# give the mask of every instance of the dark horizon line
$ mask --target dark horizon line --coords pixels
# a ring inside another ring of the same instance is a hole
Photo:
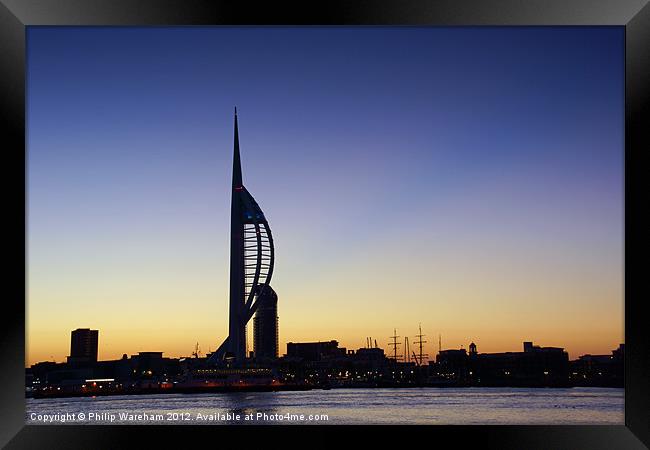
[[[87,361],[90,362],[114,361],[121,360],[126,355],[129,357],[136,356],[141,353],[160,353],[164,355],[164,351],[141,351],[135,354],[128,355],[124,352],[122,358],[112,359],[107,359],[92,361]],[[613,356],[610,354],[603,354],[585,353],[569,361],[576,361],[585,356]],[[339,340],[333,339],[329,340],[306,341],[296,342],[287,341],[287,343],[325,343]],[[45,360],[36,362],[30,366],[24,367],[27,369],[34,365],[42,363],[68,364],[68,361],[59,362],[55,361]],[[524,351],[502,351],[500,352],[477,352],[477,354],[488,354],[511,353],[520,353]],[[466,350],[462,346],[459,348],[447,348],[438,350],[435,355],[438,355],[442,352],[449,350]],[[371,348],[377,348],[383,350],[387,359],[395,359],[386,354],[385,348],[379,347],[360,347],[355,350]],[[187,356],[170,357],[166,357],[170,359],[182,359],[186,358],[195,359],[195,357],[191,354]],[[542,348],[560,348],[568,354],[565,347],[550,347],[538,346]],[[621,345],[625,345],[625,342],[620,342],[617,347],[612,350],[612,352],[618,349]],[[200,358],[208,358],[213,352],[209,352]],[[287,357],[286,353],[278,358]],[[398,357],[402,358],[403,354],[398,354]],[[434,358],[427,357],[428,360],[434,360]],[[522,341],[525,342],[535,342],[533,341]],[[396,361],[400,363],[405,361]]]

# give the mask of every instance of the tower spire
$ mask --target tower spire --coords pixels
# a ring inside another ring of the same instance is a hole
[[[246,360],[246,325],[257,311],[263,297],[260,292],[275,296],[270,284],[274,263],[275,250],[269,225],[262,211],[256,201],[243,185],[239,143],[237,111],[235,107],[234,124],[234,135],[230,241],[230,282],[229,305],[229,335],[209,358],[210,365],[233,358],[236,363],[243,364]],[[269,342],[277,347],[277,313],[266,311],[267,321],[276,320],[276,327],[268,326],[269,331],[264,333],[264,342]],[[261,314],[258,318],[262,320],[265,315]],[[266,307],[271,301],[267,299]]]
[[[235,106],[234,125],[234,146],[233,169],[233,177],[232,181],[233,189],[241,187],[243,185],[239,145],[238,127],[237,110]]]

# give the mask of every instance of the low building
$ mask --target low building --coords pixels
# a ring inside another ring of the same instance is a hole
[[[569,380],[569,373],[568,354],[563,348],[534,346],[531,342],[523,342],[523,352],[481,353],[477,352],[470,365],[470,370],[472,374],[472,380],[479,384],[515,385],[541,385],[545,386],[556,385],[567,385]]]
[[[287,343],[287,358],[293,358],[300,359],[304,361],[320,361],[333,358],[342,357],[346,355],[346,348],[338,348],[338,341],[334,340],[323,342],[294,343],[292,342]]]
[[[523,352],[479,353],[475,344],[471,342],[469,355],[464,349],[441,350],[436,358],[435,372],[438,376],[471,385],[510,386],[536,386],[567,385],[569,380],[569,372],[568,355],[563,348],[534,346],[532,342],[523,342]]]
[[[594,355],[588,354],[580,356],[577,360],[571,361],[570,366],[570,377],[573,384],[583,386],[599,386],[624,387],[624,356],[625,344],[620,344],[618,348],[612,351],[610,355]]]

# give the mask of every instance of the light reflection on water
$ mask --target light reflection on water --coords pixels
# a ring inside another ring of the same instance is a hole
[[[30,424],[39,424],[44,422],[32,419],[32,414],[85,414],[85,420],[72,420],[65,422],[72,424],[99,424],[103,423],[124,424],[255,424],[266,423],[386,424],[624,424],[624,390],[604,388],[535,389],[519,388],[411,388],[407,389],[341,389],[292,392],[228,393],[212,394],[177,394],[50,399],[27,399],[26,421]],[[327,420],[263,420],[243,421],[244,416],[251,413],[279,414],[328,415]],[[197,413],[205,414],[240,414],[241,420],[196,421]],[[120,420],[119,413],[163,414],[164,420]],[[167,420],[169,413],[184,413],[191,421]],[[87,420],[90,412],[98,413],[98,418],[114,416],[114,420]]]

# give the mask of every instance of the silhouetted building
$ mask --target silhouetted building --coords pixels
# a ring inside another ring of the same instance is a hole
[[[83,329],[77,329],[71,332],[71,346],[70,355],[68,358],[68,363],[85,362],[96,362],[98,355],[98,330],[93,330],[87,328]]]
[[[278,299],[277,295],[270,285],[266,285],[260,289],[261,293],[257,297],[259,304],[253,320],[254,354],[255,358],[262,359],[277,358],[279,349],[278,330],[278,322],[277,305]]]
[[[287,343],[287,357],[292,358],[299,358],[308,361],[320,361],[323,359],[344,356],[346,355],[346,348],[338,348],[338,341],[333,340],[326,342],[292,343],[292,342]]]
[[[384,360],[386,357],[383,349],[379,348],[361,348],[356,351],[356,353],[352,351],[352,353],[348,352],[349,354],[354,356],[358,360]]]
[[[588,354],[580,356],[578,360],[570,362],[571,379],[574,384],[586,386],[602,386],[623,387],[624,383],[624,344],[620,344],[618,348],[612,351],[610,355],[594,355]]]
[[[348,352],[348,356],[352,361],[354,366],[361,367],[367,367],[365,368],[376,370],[387,365],[388,361],[382,348],[361,348],[354,352]]]
[[[54,372],[65,364],[58,363],[51,361],[46,361],[44,362],[40,362],[32,365],[30,368],[26,369],[28,374],[31,375],[32,383],[36,385],[45,385],[47,382],[47,376],[49,372]]]
[[[481,354],[477,353],[469,368],[473,380],[480,384],[527,385],[563,385],[568,383],[569,367],[568,354],[563,348],[534,346],[531,342],[524,342],[522,352],[485,353]]]
[[[532,342],[524,342],[522,352],[478,353],[476,344],[472,342],[469,347],[469,355],[464,349],[444,350],[438,353],[435,370],[439,376],[449,379],[453,379],[465,384],[476,385],[503,385],[508,386],[529,385],[566,385],[569,381],[569,368],[568,355],[563,348],[534,346]]]
[[[440,350],[436,358],[436,362],[439,373],[443,376],[458,379],[463,379],[466,377],[468,364],[467,358],[468,356],[465,349],[450,349],[448,350]]]
[[[237,113],[235,108],[234,130],[233,169],[231,199],[230,267],[229,332],[228,336],[209,358],[210,364],[218,364],[224,361],[234,361],[241,364],[246,358],[246,326],[258,307],[256,296],[259,290],[270,283],[274,267],[275,255],[273,239],[268,222],[259,205],[243,184],[240,154]]]

